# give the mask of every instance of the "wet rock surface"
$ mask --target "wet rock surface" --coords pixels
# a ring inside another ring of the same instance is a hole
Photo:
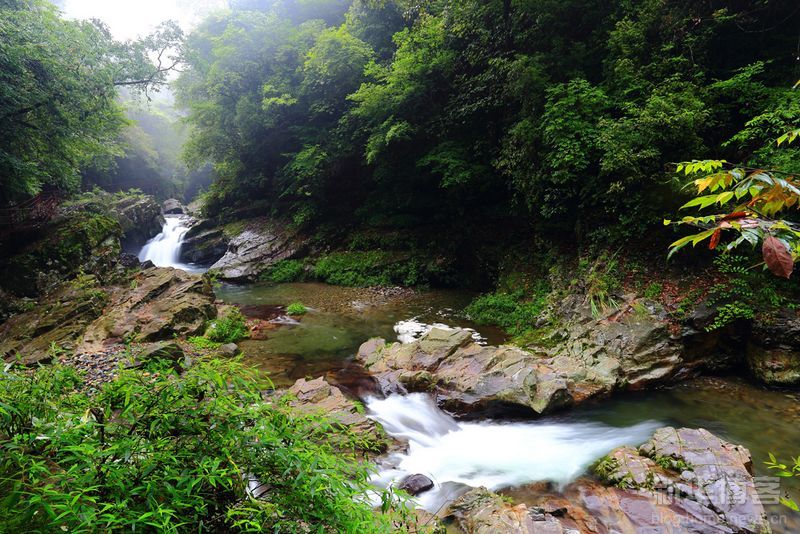
[[[212,265],[210,269],[216,271],[222,279],[234,281],[253,281],[269,266],[279,261],[295,256],[304,246],[304,239],[279,222],[264,218],[246,220],[241,231],[230,239],[224,256]]]
[[[164,221],[161,212],[161,208],[153,196],[145,195],[130,195],[110,202],[113,215],[120,223],[123,239],[127,247],[141,245],[160,232]]]
[[[228,243],[229,239],[220,228],[207,228],[201,223],[190,228],[184,236],[180,251],[180,261],[187,263],[194,263],[204,265],[209,265],[214,263],[221,259],[225,254],[228,248]]]
[[[436,394],[438,402],[445,408],[460,412],[494,412],[516,407],[529,409],[536,413],[541,414],[621,389],[640,389],[669,381],[692,370],[694,365],[683,360],[679,343],[670,336],[666,323],[654,319],[629,316],[613,321],[600,322],[592,320],[573,323],[567,338],[554,349],[537,348],[533,351],[510,346],[484,346],[474,343],[471,331],[434,329],[414,343],[388,345],[381,339],[371,340],[361,346],[357,358],[380,382],[385,392],[400,391],[428,391]]]
[[[405,491],[411,495],[414,496],[418,495],[434,487],[434,484],[432,480],[426,476],[421,474],[415,474],[409,476],[402,480],[398,486],[398,489]]]
[[[89,325],[85,333],[81,349],[86,352],[98,351],[106,344],[130,340],[143,342],[158,341],[179,336],[200,334],[206,321],[216,316],[213,293],[208,281],[202,277],[178,269],[153,267],[143,270],[132,279],[127,287],[117,287],[112,292],[105,313]]]
[[[447,514],[463,532],[471,534],[493,534],[497,533],[530,534],[558,534],[567,532],[571,534],[577,534],[578,531],[564,528],[560,522],[552,515],[540,513],[530,509],[524,504],[513,505],[504,500],[501,496],[491,492],[484,488],[476,488],[463,495],[452,504]]]
[[[747,361],[749,369],[757,379],[767,384],[779,386],[795,386],[800,385],[800,316],[796,311],[784,310],[777,316],[755,321],[747,348]]]
[[[373,452],[380,452],[385,451],[389,443],[389,439],[379,424],[365,416],[363,406],[344,395],[339,388],[328,383],[323,377],[312,380],[300,379],[287,390],[278,394],[279,397],[285,397],[290,407],[298,413],[308,415],[323,415],[330,419],[333,423],[347,434],[357,436],[360,442],[359,448]]]
[[[28,311],[14,316],[0,326],[0,355],[6,361],[19,361],[26,365],[49,362],[58,354],[53,352],[52,347],[58,347],[58,351],[69,351],[75,348],[87,325],[100,316],[107,299],[106,292],[98,287],[96,277],[84,277],[79,284],[75,281],[66,283],[53,293],[35,305]]]
[[[759,502],[753,478],[749,470],[750,453],[743,447],[725,442],[704,429],[664,427],[656,431],[651,439],[639,448],[621,447],[609,454],[595,469],[601,481],[586,477],[578,479],[559,493],[554,493],[545,485],[534,491],[537,496],[524,505],[513,505],[482,488],[472,490],[453,503],[449,513],[464,532],[611,532],[708,533],[719,532],[765,533],[770,531],[763,506]]]
[[[184,210],[182,204],[179,200],[173,198],[165,200],[162,204],[164,214],[183,214]]]

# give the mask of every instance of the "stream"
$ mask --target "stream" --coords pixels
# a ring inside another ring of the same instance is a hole
[[[800,393],[762,389],[741,378],[705,377],[650,391],[625,394],[536,420],[458,422],[439,408],[424,394],[364,399],[368,416],[381,423],[389,435],[409,443],[406,450],[383,457],[373,481],[379,487],[393,486],[409,474],[421,473],[434,480],[435,487],[416,498],[418,506],[434,512],[469,487],[484,486],[524,502],[531,502],[530,483],[549,480],[557,490],[585,473],[594,462],[618,446],[642,444],[656,428],[667,425],[705,428],[727,441],[744,445],[752,452],[755,477],[772,476],[763,463],[771,451],[784,456],[800,453]],[[327,376],[335,381],[346,378],[359,345],[371,337],[382,337],[388,341],[412,342],[433,326],[471,328],[476,342],[497,345],[507,341],[500,329],[472,324],[461,312],[476,294],[457,290],[401,291],[340,287],[317,283],[305,283],[233,285],[224,283],[215,288],[218,298],[240,307],[247,316],[270,321],[271,327],[263,338],[240,341],[245,362],[269,374],[276,387],[290,386],[297,378]],[[199,266],[181,264],[177,259],[181,240],[188,228],[183,217],[167,217],[163,232],[148,242],[138,256],[158,264],[202,273]],[[768,514],[781,517],[771,524],[774,532],[800,532],[799,517],[780,505],[765,503]],[[302,302],[309,312],[295,320],[284,316],[285,307],[292,302]],[[800,490],[797,478],[782,483],[781,488],[797,500]]]
[[[419,394],[365,399],[368,415],[382,424],[389,435],[409,442],[409,450],[384,457],[374,481],[380,487],[395,484],[408,474],[423,473],[434,481],[435,488],[416,497],[418,505],[433,512],[462,492],[465,486],[485,486],[529,503],[527,483],[549,480],[558,488],[587,472],[590,465],[619,445],[638,445],[647,440],[655,429],[662,426],[705,428],[724,439],[747,447],[751,452],[756,477],[773,476],[763,463],[770,452],[786,456],[797,454],[800,441],[800,392],[766,390],[738,377],[705,377],[654,390],[624,394],[532,421],[457,421],[436,407],[427,396]],[[361,343],[377,335],[391,341],[409,341],[431,323],[472,328],[480,341],[498,345],[506,340],[496,328],[474,325],[459,313],[475,294],[462,291],[424,291],[376,302],[366,290],[313,283],[221,285],[216,294],[226,302],[241,305],[245,313],[253,314],[299,300],[310,309],[296,324],[282,325],[269,333],[268,339],[240,342],[247,362],[269,373],[276,385],[288,386],[298,378],[345,373]],[[784,518],[772,525],[774,532],[799,532],[800,528],[796,515],[780,505],[766,504],[767,512]],[[800,492],[796,479],[782,481],[782,489],[797,498]]]

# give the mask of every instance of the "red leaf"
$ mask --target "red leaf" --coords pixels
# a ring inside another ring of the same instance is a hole
[[[747,213],[742,211],[738,211],[740,212],[734,212],[728,215],[724,216],[721,220],[724,221],[728,221],[743,218],[747,216]]]
[[[709,250],[714,250],[717,246],[720,240],[721,234],[721,229],[717,228],[711,237],[710,242],[708,246]]]
[[[793,271],[794,265],[793,259],[791,254],[784,243],[773,236],[768,236],[763,240],[762,250],[762,254],[766,264],[770,271],[777,276],[789,279]]]

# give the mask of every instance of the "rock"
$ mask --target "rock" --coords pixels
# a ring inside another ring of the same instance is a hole
[[[784,310],[768,321],[762,319],[755,321],[747,348],[747,363],[750,370],[755,377],[766,384],[778,386],[793,386],[800,385],[800,317],[796,311]]]
[[[515,533],[522,534],[560,534],[565,532],[564,527],[556,518],[548,514],[532,514],[525,504],[512,505],[505,501],[502,497],[483,488],[476,488],[463,495],[452,504],[447,515],[453,518],[462,531],[471,534]]]
[[[164,361],[171,363],[177,369],[188,366],[186,363],[186,356],[183,350],[179,344],[173,341],[154,343],[141,346],[134,352],[135,360],[134,366],[144,366],[151,362]]]
[[[106,292],[99,287],[95,277],[84,277],[77,281],[64,283],[60,288],[43,299],[30,310],[14,316],[0,326],[0,356],[7,361],[15,361],[19,356],[21,363],[28,365],[50,361],[62,351],[70,351],[75,349],[86,326],[100,316],[108,299]],[[57,347],[56,353],[50,347]]]
[[[214,296],[208,281],[201,276],[170,268],[150,268],[137,274],[127,286],[117,287],[112,293],[106,313],[87,327],[81,347],[82,352],[93,352],[99,350],[107,343],[128,340],[147,342],[171,339],[176,335],[196,335],[203,332],[206,321],[215,317]]]
[[[413,474],[403,479],[398,486],[398,489],[405,491],[412,496],[416,496],[434,487],[434,484],[432,480],[426,476],[421,474]]]
[[[158,234],[161,230],[164,222],[158,202],[151,195],[131,194],[120,197],[113,195],[108,195],[107,202],[112,215],[120,224],[122,231],[123,247],[129,250],[134,247],[143,245],[147,240]]]
[[[234,343],[229,343],[221,345],[218,349],[221,356],[233,357],[241,353],[241,351],[238,346]]]
[[[725,442],[703,429],[665,427],[656,431],[651,439],[639,448],[621,447],[613,451],[595,467],[595,473],[602,481],[582,477],[571,484],[560,494],[545,492],[532,499],[531,506],[537,507],[546,517],[550,515],[566,529],[575,529],[581,532],[620,532],[721,533],[725,532],[762,533],[770,532],[763,506],[759,502],[753,477],[749,470],[750,454],[745,448]]]
[[[305,244],[305,239],[301,237],[276,221],[262,218],[245,221],[240,228],[235,229],[239,232],[231,237],[225,255],[211,266],[210,270],[217,272],[220,278],[233,281],[251,281],[256,279],[261,272],[274,263],[295,256]]]
[[[291,408],[301,414],[310,415],[320,414],[326,416],[343,432],[343,436],[337,436],[332,433],[328,435],[326,439],[335,445],[339,439],[343,439],[345,445],[352,435],[358,436],[360,449],[370,452],[382,452],[386,450],[389,443],[389,439],[379,424],[365,416],[362,406],[344,395],[340,389],[328,383],[323,377],[312,380],[298,379],[292,387],[278,396],[286,397]]]
[[[51,292],[62,283],[73,278],[80,272],[94,275],[101,279],[115,267],[120,253],[120,242],[121,228],[118,222],[108,214],[75,212],[70,212],[58,216],[43,227],[42,233],[13,254],[3,250],[4,261],[0,264],[0,285],[16,296],[38,297]]]
[[[168,199],[163,202],[162,206],[164,214],[183,214],[184,212],[182,204],[179,200],[172,198],[174,199]]]
[[[442,407],[457,412],[507,412],[509,408],[527,409],[540,414],[623,389],[640,389],[670,381],[695,371],[696,363],[683,360],[679,341],[670,335],[667,324],[650,316],[643,317],[628,315],[614,321],[576,320],[566,328],[565,341],[554,348],[536,347],[535,352],[510,346],[482,346],[474,342],[470,331],[434,329],[413,343],[387,345],[383,339],[371,340],[361,346],[357,358],[378,380],[385,394],[400,390],[433,392]]]
[[[213,264],[222,258],[225,254],[228,248],[228,238],[220,228],[203,229],[203,225],[195,225],[187,231],[182,242],[180,252],[180,261],[188,263],[192,263],[204,265],[209,265]]]
[[[142,264],[141,263],[136,255],[122,252],[119,257],[119,264],[128,269],[138,267]]]

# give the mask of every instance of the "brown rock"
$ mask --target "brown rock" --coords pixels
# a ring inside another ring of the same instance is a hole
[[[96,352],[106,343],[129,339],[141,342],[157,341],[185,335],[194,335],[202,333],[205,323],[216,315],[213,293],[209,283],[203,277],[173,268],[150,268],[139,273],[129,286],[116,288],[103,316],[94,321],[85,332],[81,350],[85,352]]]

